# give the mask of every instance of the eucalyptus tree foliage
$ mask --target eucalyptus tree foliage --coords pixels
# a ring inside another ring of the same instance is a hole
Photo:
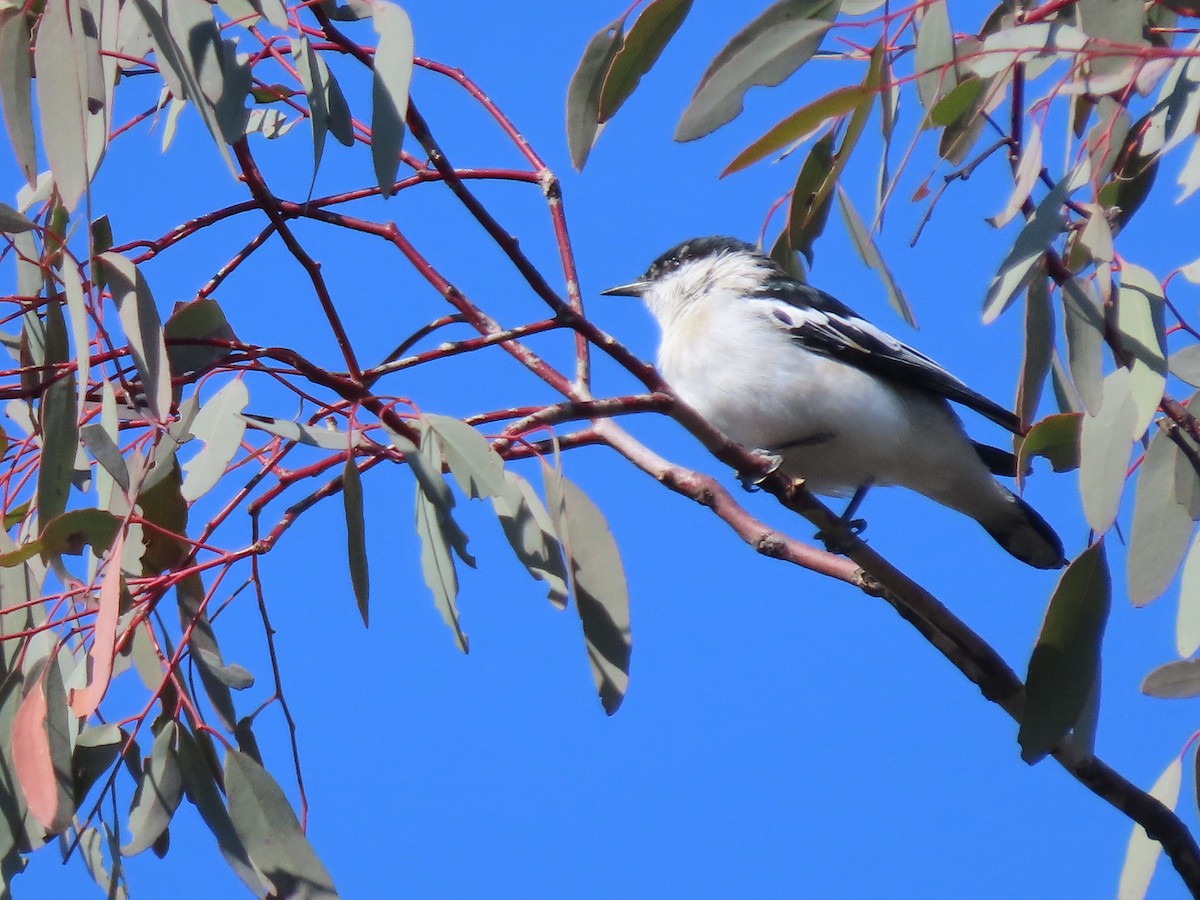
[[[1189,410],[1193,390],[1200,386],[1200,334],[1190,316],[1200,275],[1194,242],[1175,241],[1182,255],[1170,270],[1153,271],[1122,251],[1122,233],[1154,189],[1193,204],[1200,181],[1200,7],[1187,0],[1005,2],[990,10],[947,0],[895,4],[877,0],[779,0],[746,12],[747,21],[714,56],[689,97],[680,94],[675,141],[692,141],[736,124],[748,91],[781,84],[816,57],[841,74],[836,88],[814,97],[795,81],[773,101],[784,116],[725,165],[722,177],[769,159],[784,173],[780,200],[766,215],[767,250],[780,265],[803,278],[835,201],[861,259],[878,273],[897,312],[911,323],[912,311],[881,251],[882,222],[906,174],[930,171],[910,198],[925,208],[917,236],[947,190],[967,191],[966,180],[983,165],[1005,171],[1012,185],[1002,208],[981,211],[1012,243],[990,283],[975,287],[983,322],[1023,313],[1025,343],[1016,404],[1026,430],[1014,446],[1024,472],[1035,457],[1045,457],[1057,472],[1075,471],[1090,533],[1048,600],[1043,627],[1031,654],[1019,702],[1012,704],[1023,759],[1092,759],[1102,641],[1113,592],[1107,557],[1124,552],[1128,583],[1116,586],[1117,601],[1143,606],[1169,595],[1179,604],[1174,639],[1179,657],[1148,674],[1141,689],[1160,698],[1200,697],[1200,422]],[[674,40],[687,41],[692,0],[654,0],[628,9],[588,42],[568,91],[566,130],[574,164],[582,169],[601,132]],[[1145,893],[1159,848],[1139,822],[1131,839],[1120,890],[1122,897]],[[1147,825],[1154,838],[1184,849],[1172,859],[1193,892],[1200,890],[1192,836],[1165,838]],[[1181,760],[1192,753],[1190,738],[1150,793],[1172,809],[1178,797]],[[873,209],[861,214],[840,184],[854,158],[859,185],[873,171]],[[1132,520],[1117,525],[1122,496],[1133,493]],[[1042,416],[1047,387],[1058,410]],[[878,140],[862,141],[868,128],[878,129]],[[689,76],[672,71],[673,83],[686,84]]]
[[[595,399],[590,392],[588,352],[601,343],[631,370],[645,367],[584,320],[555,177],[499,110],[462,72],[414,56],[412,27],[402,6],[383,0],[289,4],[274,0],[49,0],[43,3],[0,2],[0,103],[16,169],[7,173],[16,198],[0,207],[0,335],[8,362],[0,367],[0,499],[0,871],[3,896],[36,851],[59,851],[85,865],[108,897],[127,896],[122,859],[148,850],[164,856],[176,812],[193,806],[233,871],[255,896],[334,896],[337,888],[304,833],[307,801],[267,610],[271,590],[256,566],[301,516],[324,501],[344,508],[344,614],[370,622],[372,573],[424,581],[457,649],[469,649],[458,605],[460,566],[475,566],[458,504],[485,500],[517,559],[556,608],[574,607],[581,623],[580,664],[590,666],[604,711],[615,713],[626,690],[631,645],[627,590],[616,546],[598,506],[563,475],[562,457],[574,447],[615,441],[588,428],[589,419],[643,406],[660,412],[667,397]],[[520,185],[544,202],[563,267],[556,277],[539,272],[447,158],[418,106],[413,76],[455,85],[507,142],[504,166],[472,166],[470,179]],[[164,235],[101,208],[106,161],[170,152],[184,116],[200,122],[241,194],[239,202],[180,218]],[[525,320],[503,324],[457,287],[377,203],[415,189],[429,191],[473,216],[527,286]],[[372,325],[370,306],[332,291],[320,265],[321,245],[293,225],[352,234],[408,268],[440,310],[432,322],[412,303],[410,336],[380,358],[365,359],[354,338]],[[243,265],[267,244],[280,248],[308,279],[311,302],[326,326],[309,347],[254,343],[239,336],[239,301],[261,297],[261,284],[239,278]],[[478,352],[482,371],[499,356],[540,379],[543,392],[462,419],[439,413],[401,386],[419,366]],[[256,237],[227,249],[226,261],[172,308],[154,288],[163,268],[210,228],[233,219],[255,223]],[[420,559],[369,561],[364,495],[393,490],[407,482]],[[219,615],[235,602],[258,609],[272,669],[266,679],[222,652]],[[256,160],[270,142],[284,141],[311,172],[309,196],[277,196]],[[312,190],[329,136],[356,151],[337,193],[314,198]],[[287,725],[295,769],[271,772],[258,751],[256,729]],[[569,375],[525,345],[538,334],[558,339]]]

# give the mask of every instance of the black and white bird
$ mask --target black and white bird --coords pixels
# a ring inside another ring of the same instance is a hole
[[[1027,503],[998,483],[992,474],[1015,475],[1015,460],[1009,452],[970,441],[948,400],[964,405],[1015,433],[1020,433],[1019,417],[972,390],[933,361],[868,322],[832,296],[791,277],[749,243],[726,237],[702,237],[683,242],[657,258],[639,280],[601,293],[641,297],[661,327],[658,367],[678,395],[726,435],[747,447],[780,455],[786,473],[803,478],[810,489],[823,495],[859,497],[871,485],[902,485],[975,519],[1014,557],[1036,568],[1053,569],[1065,565],[1062,544],[1055,532]]]

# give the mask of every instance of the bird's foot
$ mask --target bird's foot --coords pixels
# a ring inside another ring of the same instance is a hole
[[[820,531],[815,535],[815,539],[821,541],[828,552],[846,556],[853,544],[867,527],[866,519],[852,519],[842,516],[837,519],[837,525],[833,529]]]
[[[749,451],[754,455],[766,461],[770,466],[766,473],[754,476],[739,473],[738,477],[744,489],[749,492],[757,491],[763,480],[780,468],[784,459],[779,455],[764,449],[756,448]]]

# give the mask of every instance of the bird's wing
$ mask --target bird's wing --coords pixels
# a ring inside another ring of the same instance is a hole
[[[771,318],[807,349],[899,383],[926,390],[974,410],[1017,435],[1022,431],[1018,416],[971,389],[932,360],[861,318],[837,299],[815,288],[789,279],[780,279],[769,284],[755,299],[769,302]]]

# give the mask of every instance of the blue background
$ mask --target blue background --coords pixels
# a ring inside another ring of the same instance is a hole
[[[480,570],[463,570],[460,606],[472,653],[458,654],[421,581],[407,472],[375,470],[365,478],[372,585],[371,628],[363,630],[347,578],[340,500],[303,517],[262,565],[285,685],[296,720],[309,803],[309,838],[344,896],[499,897],[721,896],[906,897],[1106,896],[1114,892],[1131,823],[1049,761],[1029,768],[1019,759],[1015,726],[885,605],[848,587],[757,555],[707,511],[663,489],[611,453],[592,448],[569,453],[564,469],[602,507],[622,552],[632,597],[634,652],[629,695],[616,717],[605,717],[595,697],[575,614],[555,611],[513,560],[485,506],[459,505]],[[658,335],[647,312],[632,301],[596,297],[597,290],[635,277],[660,250],[690,235],[725,233],[756,240],[768,205],[791,186],[799,156],[717,181],[731,156],[791,109],[862,72],[817,59],[777,90],[749,92],[745,116],[707,139],[683,146],[670,141],[676,119],[708,61],[751,10],[699,3],[674,44],[602,136],[583,175],[571,170],[563,134],[565,86],[588,38],[621,11],[614,3],[481,3],[410,4],[418,54],[463,68],[500,105],[560,178],[589,315],[639,354],[652,359]],[[998,232],[983,220],[1002,208],[1012,181],[1001,155],[946,193],[917,247],[907,246],[925,206],[907,200],[934,163],[933,136],[922,137],[877,240],[922,325],[915,334],[888,308],[879,279],[859,261],[835,212],[818,249],[812,280],[1000,402],[1012,401],[1022,348],[1019,306],[986,330],[979,304],[1019,225]],[[1023,673],[1056,574],[1028,569],[1005,554],[971,521],[900,490],[878,491],[866,503],[869,542],[949,605]],[[1137,784],[1148,787],[1193,731],[1194,704],[1146,699],[1137,688],[1146,671],[1173,658],[1174,594],[1135,612],[1124,596],[1123,553],[1113,540],[1115,604],[1106,639],[1098,754]],[[193,110],[185,111],[169,152],[158,155],[157,136],[130,135],[115,144],[96,181],[95,209],[110,211],[118,241],[158,235],[190,216],[243,198]],[[375,359],[445,308],[435,293],[382,242],[300,223],[365,360]],[[362,215],[393,219],[472,300],[508,324],[539,317],[538,304],[447,191],[435,184],[359,208]],[[243,340],[300,347],[331,367],[338,361],[303,273],[274,240],[216,294]],[[387,387],[432,411],[463,415],[502,405],[551,401],[551,394],[497,350],[407,373]],[[173,850],[161,862],[148,853],[124,862],[136,896],[222,897],[242,890],[186,802],[172,825]],[[519,164],[494,125],[445,79],[418,71],[412,95],[456,166]],[[212,228],[144,267],[161,308],[188,296],[265,222],[255,214]],[[1164,165],[1157,196],[1121,237],[1119,251],[1162,277],[1195,254],[1186,211],[1169,205],[1176,155]],[[478,191],[558,288],[552,232],[537,188],[478,184]],[[258,614],[247,591],[216,622],[223,653],[259,677],[238,708],[246,713],[271,692]],[[1075,478],[1039,466],[1025,493],[1077,554],[1086,543]],[[304,199],[310,172],[306,124],[276,143],[252,142],[270,184],[281,197]],[[646,416],[623,424],[666,457],[737,483],[677,425]],[[92,890],[79,863],[59,868],[48,848],[14,884],[18,897]],[[372,183],[369,154],[328,141],[315,195]],[[877,115],[843,181],[864,216],[872,210],[879,145]],[[284,721],[273,709],[255,724],[268,765],[295,800]],[[737,494],[754,514],[805,540],[813,530],[764,496]],[[251,411],[290,418],[296,405],[261,380],[250,380]],[[611,395],[637,390],[631,378],[596,356],[596,392]],[[356,115],[368,116],[362,75],[335,65]],[[893,167],[919,120],[912,91],[904,96]],[[978,29],[985,6],[953,3],[950,14],[960,31]],[[559,335],[534,342],[552,361],[569,366],[570,341]],[[972,435],[1001,444],[1007,437],[977,416],[966,418]],[[1184,896],[1172,873],[1160,870],[1153,896]],[[1172,299],[1191,314],[1196,288],[1173,282]],[[135,675],[123,675],[109,703],[138,696]],[[1061,157],[1061,123],[1047,129],[1048,161]],[[248,525],[240,520],[223,534],[229,546],[248,543]],[[1196,823],[1189,775],[1181,803],[1187,823]]]

